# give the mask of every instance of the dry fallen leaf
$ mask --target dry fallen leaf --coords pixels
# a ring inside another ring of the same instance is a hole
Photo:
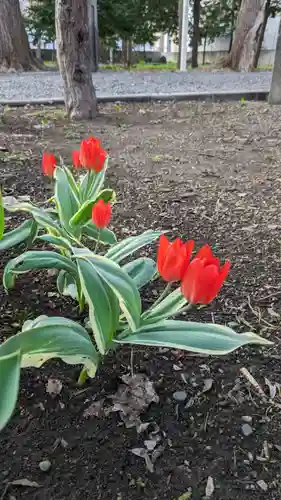
[[[122,376],[122,379],[124,383],[119,386],[118,390],[114,395],[110,396],[114,403],[111,411],[116,412],[118,411],[127,428],[134,427],[140,428],[141,422],[139,417],[142,412],[145,411],[152,402],[159,403],[159,398],[154,389],[153,384],[144,374],[137,374],[133,376],[129,375]]]
[[[210,475],[207,480],[207,482],[205,490],[205,495],[208,499],[209,498],[211,497],[213,493],[215,488],[214,487],[214,482],[212,477]]]
[[[144,459],[147,467],[148,471],[152,473],[154,471],[154,467],[152,462],[147,452],[144,448],[135,448],[130,451],[133,453],[133,454]]]
[[[46,392],[52,396],[54,396],[59,395],[61,391],[63,386],[61,381],[57,379],[53,379],[49,378],[47,383],[46,386]]]
[[[85,417],[100,417],[104,415],[104,409],[103,407],[104,403],[104,399],[101,399],[91,404],[88,408],[84,410],[83,415]]]
[[[9,484],[15,486],[19,486],[32,487],[39,488],[40,486],[37,482],[28,480],[29,479],[23,478],[22,479],[18,479],[10,482]]]
[[[204,386],[202,390],[202,394],[203,393],[207,392],[212,388],[214,380],[210,378],[208,378],[204,380]]]

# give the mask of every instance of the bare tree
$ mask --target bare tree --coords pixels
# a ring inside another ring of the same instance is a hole
[[[59,67],[63,81],[66,111],[69,117],[74,120],[91,119],[97,116],[97,104],[94,86],[93,86],[91,70],[91,52],[90,48],[88,0],[56,0],[56,30],[57,56]]]
[[[40,64],[36,60],[31,51],[29,46],[27,34],[24,25],[19,3],[19,0],[0,0],[0,71],[17,70],[36,70],[40,68]]]
[[[239,12],[236,25],[235,35],[230,52],[224,64],[234,70],[251,71],[254,67],[256,56],[259,46],[259,38],[261,35],[266,13],[267,0],[242,0],[241,6]]]

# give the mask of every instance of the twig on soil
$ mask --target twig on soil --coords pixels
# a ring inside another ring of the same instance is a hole
[[[258,311],[260,312],[254,311],[256,310],[252,307],[250,299],[250,296],[248,296],[247,299],[249,307],[253,314],[258,318],[260,324],[262,322],[272,329],[276,329],[276,326],[268,322],[262,318],[260,310]]]
[[[263,402],[266,403],[268,402],[268,399],[265,393],[261,387],[256,380],[245,367],[241,367],[240,372],[245,379],[254,387],[256,391],[260,396]]]
[[[279,289],[278,291],[268,295],[260,298],[254,299],[255,302],[261,302],[270,298],[275,297],[279,295],[281,295],[281,291]]]
[[[4,500],[5,497],[7,492],[8,492],[8,491],[10,484],[11,483],[7,483],[4,489],[0,498],[0,500]]]

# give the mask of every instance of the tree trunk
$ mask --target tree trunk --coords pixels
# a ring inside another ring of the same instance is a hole
[[[246,72],[253,71],[255,67],[254,65],[259,44],[260,44],[259,39],[260,40],[262,32],[262,28],[264,24],[266,17],[266,0],[258,14],[255,22],[253,26],[248,33],[245,39],[239,62],[238,69]]]
[[[235,34],[231,50],[225,61],[225,66],[227,66],[234,70],[238,70],[239,68],[240,59],[243,52],[243,58],[245,58],[247,52],[243,51],[245,41],[250,31],[255,24],[258,16],[263,6],[264,2],[263,0],[242,0],[241,6],[238,15],[236,26]],[[250,44],[250,39],[246,42],[253,47],[252,41]],[[256,32],[258,28],[254,31]],[[255,38],[253,35],[253,39]]]
[[[88,0],[56,0],[56,28],[57,58],[64,86],[65,105],[68,116],[74,120],[91,119],[97,116],[97,104],[95,90],[93,84],[91,71],[89,26],[88,11]]]
[[[270,104],[276,104],[281,105],[281,19],[279,25],[279,29],[275,54],[275,58],[273,70],[271,86],[268,100]]]
[[[41,66],[32,53],[29,46],[27,34],[24,25],[22,15],[20,9],[19,0],[0,0],[0,72],[12,70],[10,71],[22,71],[37,70],[41,68]]]
[[[182,4],[183,4],[182,0],[179,0],[178,7],[179,28],[179,35],[178,46],[177,65],[177,69],[180,70],[180,66],[181,48],[181,40],[182,22]]]
[[[257,48],[253,64],[254,68],[257,68],[260,54],[261,53],[262,45],[267,24],[268,19],[270,14],[270,8],[271,0],[267,0],[265,10],[265,14],[263,23],[260,31],[260,35],[258,39]]]
[[[200,4],[201,0],[194,0],[193,9],[193,26],[192,47],[192,68],[197,68],[198,66],[198,47],[200,40],[200,29],[199,25],[200,19]]]

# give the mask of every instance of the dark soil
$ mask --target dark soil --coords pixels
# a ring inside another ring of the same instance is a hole
[[[4,194],[27,195],[38,202],[50,194],[50,188],[40,172],[40,155],[43,150],[52,150],[67,159],[83,137],[92,134],[99,137],[111,155],[109,183],[117,189],[118,201],[114,208],[113,226],[119,236],[141,233],[147,227],[170,230],[172,234],[195,239],[198,245],[208,241],[222,259],[231,258],[233,271],[217,300],[209,307],[192,314],[193,319],[229,324],[239,331],[255,331],[276,342],[271,349],[247,348],[225,358],[196,357],[163,350],[138,349],[133,370],[145,373],[154,383],[161,402],[152,405],[141,417],[143,422],[158,424],[163,453],[155,461],[153,474],[147,470],[144,459],[133,455],[131,449],[143,447],[151,428],[138,436],[135,428],[126,429],[118,414],[85,418],[82,413],[93,402],[114,393],[118,387],[121,376],[130,370],[130,349],[122,349],[102,367],[97,377],[85,386],[81,393],[74,384],[80,369],[54,362],[46,364],[42,370],[23,371],[19,407],[11,422],[1,434],[0,499],[60,500],[67,499],[135,500],[140,499],[198,500],[204,498],[208,477],[213,479],[215,489],[210,498],[217,500],[281,499],[280,397],[278,391],[273,403],[264,401],[256,390],[241,373],[241,368],[247,368],[268,396],[265,377],[273,383],[281,382],[280,350],[281,272],[280,234],[281,226],[281,109],[258,103],[234,104],[163,104],[101,107],[101,115],[95,123],[68,124],[62,109],[30,108],[6,111],[0,127],[0,171]],[[57,297],[54,279],[44,272],[18,278],[15,290],[7,297],[1,287],[1,337],[5,338],[19,330],[23,321],[41,314],[65,316],[80,320],[74,302]],[[49,377],[61,380],[63,387],[59,396],[52,397],[45,391]],[[180,390],[187,391],[188,408],[175,404],[173,393]],[[12,486],[11,482],[24,478],[38,483],[39,487]],[[160,285],[144,292],[145,304],[158,293]],[[38,464],[46,459],[51,461],[50,471],[42,473]],[[1,270],[16,251],[1,254]],[[248,436],[243,435],[242,426],[249,422],[253,432]],[[10,216],[6,226],[11,227],[21,219]],[[203,393],[204,383],[211,389]]]

